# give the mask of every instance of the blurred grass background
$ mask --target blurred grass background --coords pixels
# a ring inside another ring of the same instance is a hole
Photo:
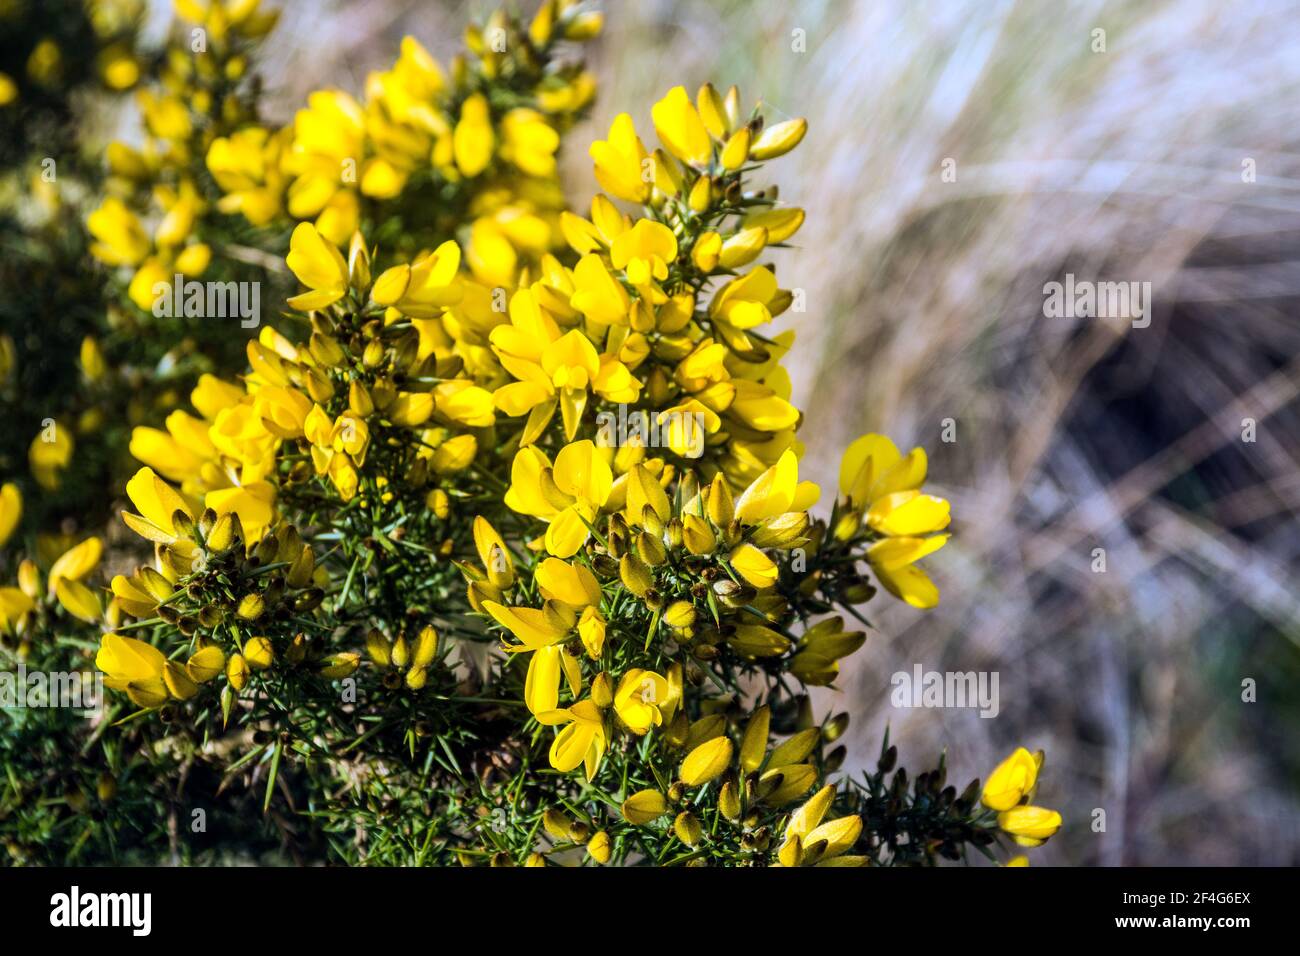
[[[1140,3],[967,0],[606,2],[606,32],[592,53],[601,93],[590,124],[571,136],[565,166],[572,200],[581,207],[595,186],[583,147],[625,109],[650,141],[649,106],[672,85],[739,84],[746,102],[762,97],[770,117],[807,116],[811,130],[800,149],[768,167],[784,198],[809,212],[795,248],[774,256],[782,284],[806,290],[807,312],[781,317],[800,337],[789,360],[807,448],[805,470],[832,493],[840,448],[872,429],[931,452],[931,485],[954,501],[954,541],[928,564],[943,593],[941,608],[923,615],[882,597],[872,604],[878,629],[822,703],[854,712],[849,766],[870,764],[886,723],[904,752],[922,761],[948,745],[954,779],[986,774],[1016,744],[1048,751],[1040,803],[1063,810],[1067,827],[1035,859],[1068,864],[1300,864],[1300,633],[1297,588],[1300,433],[1300,41],[1297,3],[1160,0]],[[287,0],[264,65],[273,119],[288,119],[312,89],[332,84],[359,92],[366,72],[390,64],[402,33],[414,33],[446,62],[469,14],[486,15],[489,3]],[[974,710],[900,710],[889,705],[890,675],[919,663],[927,670],[998,671],[1001,714],[981,720]],[[1044,318],[1043,285],[1070,272],[1079,279],[1152,282],[1155,305],[1149,328],[1113,320]],[[1242,680],[1257,682],[1257,702],[1242,702]],[[1093,573],[1094,548],[1106,549],[1106,573]],[[1257,421],[1257,441],[1242,441],[1244,418]],[[941,441],[944,419],[954,420],[956,441]],[[942,180],[944,159],[955,162],[956,182]],[[1105,809],[1105,832],[1094,832],[1095,809]]]

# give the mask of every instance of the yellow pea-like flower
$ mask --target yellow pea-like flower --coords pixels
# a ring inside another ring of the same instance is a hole
[[[50,568],[48,575],[48,591],[54,593],[59,582],[63,580],[79,581],[95,569],[99,562],[102,552],[102,543],[98,537],[91,537],[63,553]]]
[[[749,543],[742,543],[730,553],[729,560],[736,573],[752,586],[761,590],[775,585],[779,575],[779,567],[762,551]]]
[[[67,578],[60,578],[55,587],[55,592],[60,605],[75,617],[88,623],[96,623],[101,616],[102,609],[98,596],[89,588],[77,581]]]
[[[1011,835],[1018,845],[1032,847],[1040,845],[1057,832],[1062,824],[1062,818],[1059,812],[1040,807],[1027,805],[1014,807],[998,814],[998,826]]]
[[[712,150],[712,143],[708,131],[683,87],[677,85],[652,107],[652,117],[658,137],[668,151],[684,162],[701,166],[708,163]]]
[[[634,734],[641,735],[647,733],[650,729],[663,723],[663,707],[668,703],[670,694],[667,680],[659,674],[638,668],[633,668],[625,672],[614,695],[614,708],[621,720]]]
[[[323,658],[318,672],[322,678],[332,680],[346,678],[356,671],[360,664],[360,655],[355,652],[339,652]]]
[[[96,666],[105,673],[105,685],[115,690],[123,691],[138,706],[148,709],[160,707],[168,700],[169,694],[163,675],[167,662],[161,651],[145,642],[111,633],[103,635],[96,657]]]
[[[18,525],[22,515],[23,507],[22,495],[17,486],[11,482],[6,482],[0,489],[0,548],[4,545],[13,534]]]
[[[172,518],[179,512],[193,520],[193,512],[182,496],[155,474],[151,468],[143,467],[129,480],[126,487],[128,497],[140,512],[140,516],[122,511],[123,521],[135,532],[148,540],[165,544],[173,543],[179,534]]]
[[[912,490],[893,493],[877,500],[868,511],[865,519],[868,526],[881,534],[893,536],[915,536],[943,530],[951,522],[949,503],[944,499]]]
[[[453,134],[453,153],[456,164],[462,175],[473,178],[483,171],[490,163],[495,145],[495,135],[492,128],[488,101],[482,94],[476,93],[467,98],[462,105],[460,117]]]
[[[309,223],[299,223],[291,236],[289,253],[286,260],[291,271],[310,291],[287,299],[289,307],[302,311],[322,309],[343,298],[348,289],[349,273],[347,264],[338,248]]]
[[[601,188],[615,197],[632,203],[643,204],[650,199],[653,180],[644,175],[648,153],[637,135],[632,119],[627,113],[620,113],[615,118],[606,139],[593,142],[588,151],[594,163],[594,171]]]
[[[1021,746],[1000,763],[989,776],[982,791],[981,801],[986,807],[999,812],[1008,810],[1017,805],[1035,789],[1042,757],[1037,757]]]

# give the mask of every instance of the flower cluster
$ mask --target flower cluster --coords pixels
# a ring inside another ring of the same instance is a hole
[[[156,301],[155,284],[172,280],[173,275],[200,276],[207,270],[213,253],[203,236],[212,207],[196,162],[226,132],[253,121],[255,83],[249,76],[251,50],[276,24],[278,15],[254,2],[183,0],[177,3],[173,31],[182,39],[168,48],[156,82],[137,90],[136,101],[144,121],[145,141],[139,150],[123,142],[111,143],[105,155],[109,169],[108,194],[86,222],[94,241],[90,252],[101,262],[129,273],[127,296],[140,310],[151,311]]]
[[[130,275],[121,295],[147,310],[157,278],[269,261],[297,284],[284,293],[285,320],[250,333],[238,365],[218,363],[157,391],[163,413],[134,422],[126,448],[139,465],[126,485],[124,571],[97,587],[101,538],[53,543],[0,592],[0,632],[31,645],[75,621],[109,687],[117,734],[165,722],[183,759],[211,766],[222,781],[264,785],[263,810],[282,792],[333,854],[352,862],[833,866],[928,863],[986,849],[1006,833],[1023,846],[1049,838],[1061,817],[1029,804],[1042,760],[1019,750],[980,787],[948,787],[943,764],[910,778],[887,739],[874,773],[839,778],[849,714],[816,716],[808,688],[835,686],[842,662],[867,642],[862,607],[882,589],[920,610],[936,605],[939,590],[918,564],[948,541],[949,502],[925,491],[927,456],[872,432],[845,450],[834,501],[800,474],[799,413],[783,363],[795,336],[769,328],[776,316],[803,309],[802,292],[778,282],[775,258],[805,218],[755,178],[805,137],[803,119],[772,123],[733,88],[670,89],[649,111],[658,146],[649,148],[626,113],[588,150],[601,191],[576,214],[566,206],[555,169],[560,142],[594,94],[594,79],[564,51],[597,35],[602,17],[582,3],[546,0],[530,20],[499,13],[466,32],[466,52],[445,70],[410,36],[391,69],[367,76],[362,95],[323,89],[283,128],[260,123],[249,57],[275,19],[255,2],[177,3],[207,55],[167,57],[156,88],[141,94],[146,146],[110,148],[106,196],[88,219],[94,256]],[[22,523],[22,493],[10,484],[0,490],[0,548]],[[81,364],[122,376],[91,338]],[[217,236],[238,219],[239,252]]]

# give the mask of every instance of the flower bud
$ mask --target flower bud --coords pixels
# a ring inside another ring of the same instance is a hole
[[[226,665],[226,676],[231,686],[238,692],[246,686],[249,674],[249,670],[246,660],[241,654],[235,653],[230,656]]]
[[[438,651],[438,632],[431,626],[427,625],[418,633],[411,658],[411,667],[428,667],[433,661]]]
[[[630,552],[624,554],[620,562],[620,579],[630,592],[639,597],[644,597],[655,581],[650,567],[634,553]]]
[[[250,667],[256,670],[263,670],[270,667],[274,659],[274,651],[271,641],[265,637],[255,637],[244,642],[243,651],[244,657]]]
[[[709,518],[713,525],[719,528],[726,528],[732,523],[734,516],[734,500],[723,476],[719,473],[714,479],[708,491],[706,510]]]
[[[602,670],[593,681],[590,693],[592,702],[600,709],[607,709],[613,703],[613,694],[611,682],[608,673]]]
[[[652,567],[658,567],[666,561],[667,555],[663,542],[657,535],[647,531],[641,531],[637,537],[637,549],[641,558]]]
[[[255,621],[261,616],[265,608],[265,603],[261,594],[251,593],[241,599],[236,612],[239,617],[248,621]]]
[[[799,118],[774,125],[765,129],[751,145],[748,156],[755,161],[763,161],[781,156],[797,146],[807,131],[807,119]]]
[[[587,852],[598,864],[604,864],[609,861],[611,854],[611,842],[608,832],[603,829],[595,833],[587,843]]]
[[[392,646],[388,638],[377,629],[372,628],[368,631],[365,640],[367,654],[376,665],[383,667],[388,667],[392,663],[391,654]]]
[[[696,618],[696,610],[690,602],[679,600],[669,605],[663,616],[664,623],[676,630],[684,630],[691,627],[694,623]]]
[[[718,803],[720,811],[726,819],[733,821],[739,819],[741,811],[738,787],[734,779],[727,779],[723,784],[719,792]]]
[[[566,814],[554,808],[548,808],[543,814],[543,826],[547,833],[557,840],[568,840],[570,827],[572,822]]]
[[[353,652],[341,652],[322,658],[319,674],[326,679],[339,679],[349,676],[357,670],[360,662],[360,654]]]
[[[370,393],[360,380],[353,379],[349,386],[349,409],[356,418],[363,419],[368,417],[374,412],[374,402]]]
[[[683,811],[675,819],[673,823],[673,831],[681,841],[688,846],[693,846],[698,843],[702,836],[702,829],[698,818],[689,811]]]

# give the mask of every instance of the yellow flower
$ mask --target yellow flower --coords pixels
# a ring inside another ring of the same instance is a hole
[[[129,578],[123,575],[116,575],[109,584],[118,604],[125,613],[135,618],[142,619],[152,616],[160,602],[170,597],[174,590],[172,584],[160,573],[151,567],[142,567]]]
[[[560,558],[571,558],[589,537],[588,522],[594,521],[596,514],[609,498],[613,484],[612,472],[606,459],[592,441],[584,440],[565,446],[557,456],[553,467],[544,452],[534,446],[520,449],[512,462],[512,483],[505,496],[506,505],[517,512],[534,516],[550,523],[544,541],[549,553]]]
[[[565,725],[556,738],[549,751],[549,760],[553,768],[562,772],[571,771],[584,764],[588,781],[594,779],[607,746],[607,739],[600,710],[589,700],[583,700],[566,709],[553,710],[536,715],[539,723],[550,726]]]
[[[637,792],[628,797],[622,805],[621,812],[624,818],[630,823],[637,825],[643,825],[649,823],[662,816],[668,811],[668,806],[665,796],[656,790],[646,789]]]
[[[915,566],[915,562],[943,547],[949,538],[947,534],[922,537],[914,536],[887,538],[872,544],[867,551],[867,557],[877,578],[890,593],[919,609],[927,609],[937,606],[939,599],[938,589],[923,570]]]
[[[901,455],[896,445],[887,436],[871,433],[862,436],[850,444],[842,456],[839,473],[839,492],[858,508],[869,508],[878,500],[894,493],[919,489],[925,480],[927,468],[927,458],[923,449],[916,447],[906,456]]]
[[[274,651],[270,640],[265,637],[254,637],[244,642],[243,649],[243,656],[249,666],[256,670],[263,670],[269,668],[274,660]]]
[[[466,99],[462,105],[460,117],[453,135],[453,153],[457,167],[464,176],[473,177],[482,172],[491,160],[495,139],[487,100],[482,94],[476,93]]]
[[[140,469],[127,484],[126,489],[129,498],[139,511],[140,515],[122,512],[123,521],[135,532],[148,540],[164,544],[174,544],[180,533],[173,522],[174,515],[179,511],[193,521],[193,511],[179,493],[155,474],[148,466]]]
[[[11,631],[16,623],[26,614],[34,609],[35,605],[31,597],[22,590],[14,587],[0,587],[0,630]]]
[[[793,450],[786,449],[775,464],[768,468],[753,481],[735,501],[735,518],[743,525],[766,525],[788,513],[805,511],[819,498],[820,490],[813,482],[798,482],[798,460]]]
[[[134,266],[144,260],[151,250],[151,243],[139,219],[119,198],[109,197],[88,217],[87,226],[95,241],[91,246],[91,253],[106,264]]]
[[[704,742],[692,749],[682,763],[679,772],[680,779],[688,786],[699,786],[705,784],[719,776],[729,765],[735,748],[730,739],[724,736],[718,736]]]
[[[201,648],[190,657],[186,664],[186,671],[191,680],[197,683],[203,683],[213,679],[224,671],[226,659],[223,650],[214,644],[210,644]]]
[[[594,162],[595,175],[602,189],[619,199],[634,203],[643,204],[649,200],[652,188],[652,180],[643,175],[648,154],[637,134],[631,117],[625,112],[615,117],[606,140],[597,140],[590,145],[589,153]]]
[[[21,493],[16,485],[10,482],[0,486],[0,547],[7,543],[17,526],[22,516],[23,504]]]
[[[1021,746],[998,765],[990,775],[983,789],[981,801],[986,807],[999,812],[1008,810],[1020,803],[1033,792],[1043,757],[1041,751],[1036,756]]]
[[[513,585],[515,578],[513,559],[501,536],[486,518],[477,515],[473,523],[473,533],[476,549],[489,582],[498,589],[507,589]]]
[[[511,324],[498,326],[491,333],[492,346],[503,367],[519,381],[499,387],[494,396],[495,407],[512,417],[531,413],[520,444],[530,445],[547,426],[558,404],[567,436],[571,440],[578,430],[591,390],[612,402],[635,402],[641,385],[614,356],[601,356],[584,333],[576,328],[562,334],[550,314],[541,308],[536,294],[528,288],[515,292],[509,307]]]
[[[835,797],[835,787],[828,785],[820,790],[792,814],[785,831],[785,841],[778,855],[782,866],[841,865],[858,866],[865,865],[865,857],[844,858],[844,854],[855,844],[864,826],[860,816],[853,815],[822,822]],[[843,862],[833,864],[828,862],[838,858]]]
[[[562,605],[549,604],[544,610],[525,607],[508,607],[493,601],[483,601],[484,608],[497,622],[521,642],[521,646],[507,649],[522,651],[532,651],[559,643],[564,640],[574,625],[574,615]]]
[[[133,702],[141,707],[151,709],[162,706],[169,698],[168,688],[164,680],[164,671],[168,662],[158,649],[144,642],[110,633],[105,633],[96,656],[96,666],[106,674],[105,684],[112,689],[124,691]]]
[[[609,861],[611,854],[611,840],[607,831],[601,830],[594,834],[588,842],[586,849],[591,858],[601,865]]]
[[[710,303],[709,314],[715,321],[720,320],[730,326],[741,330],[750,329],[769,322],[781,307],[784,301],[773,273],[764,266],[758,266],[745,275],[733,279],[715,293]]]
[[[301,283],[312,290],[287,299],[290,307],[303,311],[322,309],[344,297],[348,292],[349,272],[347,264],[336,246],[321,235],[315,227],[308,223],[299,223],[291,236],[290,251],[286,259],[287,265]]]
[[[887,495],[875,501],[867,512],[866,521],[869,527],[881,534],[892,536],[918,536],[942,530],[950,523],[949,503],[944,499],[914,490],[908,490]]]
[[[525,108],[517,108],[508,112],[501,120],[502,147],[501,155],[528,175],[544,177],[553,175],[556,169],[555,154],[560,142],[559,135],[536,110]]]
[[[318,673],[322,677],[331,681],[348,677],[358,669],[360,662],[360,655],[355,652],[339,652],[323,658]]]
[[[712,152],[712,142],[701,118],[682,85],[672,89],[652,107],[652,117],[658,137],[668,151],[681,160],[692,165],[702,166],[708,163]]]
[[[296,219],[319,217],[317,225],[320,229],[326,213],[333,209],[353,221],[335,223],[340,227],[337,232],[329,229],[331,241],[342,243],[356,228],[357,207],[355,194],[348,190],[345,183],[354,181],[364,152],[364,113],[360,105],[348,94],[335,90],[314,91],[308,98],[308,107],[296,113],[293,128],[293,141],[285,165],[296,177],[288,192],[288,212]]]
[[[455,241],[449,239],[431,252],[421,253],[410,265],[404,264],[388,269],[377,279],[371,293],[372,298],[378,305],[391,306],[411,318],[428,319],[441,314],[443,309],[460,301],[464,294],[463,286],[456,281],[461,259],[461,250]]]
[[[75,445],[70,429],[66,428],[60,422],[50,419],[48,424],[36,436],[29,447],[28,457],[30,470],[37,483],[46,490],[56,490],[61,482],[61,474],[70,464]]]
[[[561,675],[565,677],[574,696],[581,693],[582,685],[580,668],[576,660],[564,649],[557,645],[549,645],[535,650],[530,658],[525,682],[524,699],[530,711],[535,714],[552,711],[557,707]]]
[[[767,232],[767,240],[768,244],[783,242],[792,236],[803,224],[805,217],[804,209],[794,207],[775,207],[746,215],[742,223],[745,228],[764,228]]]
[[[779,572],[775,563],[763,552],[751,544],[743,543],[731,551],[729,558],[732,567],[738,575],[755,588],[762,589],[769,588],[776,584]]]
[[[668,681],[659,674],[638,668],[632,668],[625,672],[614,695],[614,707],[621,720],[634,734],[643,735],[653,727],[662,725],[664,718],[662,709],[667,707],[670,694]]]
[[[206,157],[206,165],[225,195],[218,201],[218,208],[225,213],[241,213],[253,225],[264,226],[282,214],[282,200],[287,180],[282,170],[283,158],[289,147],[293,131],[287,127],[273,134],[269,130],[258,127],[249,127],[225,137],[214,138]]]
[[[106,363],[102,352],[95,338],[89,335],[83,338],[80,348],[79,358],[83,373],[88,381],[95,382],[102,378],[106,370]]]
[[[1039,846],[1057,832],[1062,824],[1062,818],[1059,812],[1040,807],[1027,805],[1013,807],[998,814],[998,823],[1000,828],[1012,835],[1014,842],[1019,845],[1029,847]]]
[[[638,287],[648,285],[652,280],[665,281],[668,276],[668,263],[676,259],[678,246],[674,233],[663,224],[646,219],[640,219],[633,226],[616,237],[611,247],[611,261],[615,268],[625,270],[630,282]]]
[[[608,270],[599,256],[594,253],[588,253],[581,258],[573,271],[574,291],[570,298],[570,304],[585,315],[591,321],[605,325],[622,325],[627,324],[631,300],[627,292]]]
[[[601,598],[600,584],[593,573],[583,564],[566,562],[557,558],[552,557],[544,560],[536,569],[535,580],[542,595],[546,599],[559,601],[576,609],[599,605]]]
[[[797,146],[807,131],[807,123],[805,119],[799,118],[779,123],[765,129],[749,148],[749,158],[759,161],[775,158],[788,152]]]
[[[79,581],[92,571],[98,565],[102,552],[102,543],[98,537],[91,537],[63,553],[51,566],[48,576],[48,591],[53,595],[59,582],[63,580]]]

